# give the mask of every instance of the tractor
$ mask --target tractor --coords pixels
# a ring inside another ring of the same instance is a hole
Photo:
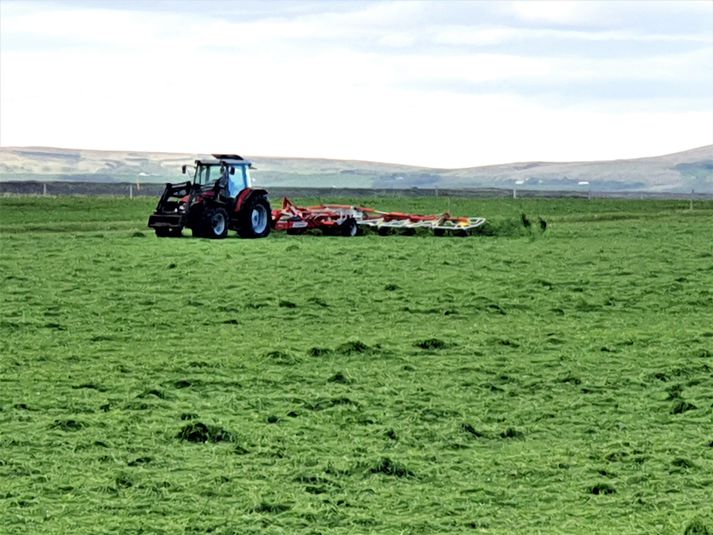
[[[220,240],[227,236],[229,229],[236,230],[241,238],[262,238],[269,235],[271,227],[271,210],[266,189],[252,189],[250,174],[252,163],[237,155],[213,154],[213,160],[196,160],[194,166],[182,165],[182,174],[192,174],[192,180],[176,184],[167,183],[154,212],[149,218],[148,226],[153,229],[158,237],[180,237],[184,228],[189,228],[194,236]]]

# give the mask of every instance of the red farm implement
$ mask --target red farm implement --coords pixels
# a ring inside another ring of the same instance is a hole
[[[315,229],[320,230],[326,234],[339,235],[350,237],[356,235],[364,228],[370,228],[377,231],[379,235],[387,235],[391,233],[415,234],[418,229],[431,230],[435,236],[442,236],[448,233],[465,236],[485,223],[485,218],[454,217],[447,213],[439,215],[422,215],[397,212],[386,212],[366,207],[332,204],[325,204],[301,208],[285,197],[281,209],[273,210],[272,215],[274,230],[294,234],[298,234]]]

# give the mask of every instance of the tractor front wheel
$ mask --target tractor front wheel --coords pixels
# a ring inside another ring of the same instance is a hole
[[[271,210],[269,202],[264,195],[258,195],[248,199],[244,206],[243,205],[238,215],[239,222],[238,233],[241,238],[262,238],[268,236],[270,232],[271,214]]]
[[[202,216],[200,236],[212,239],[222,239],[226,237],[228,233],[228,216],[226,210],[220,207],[206,209]]]

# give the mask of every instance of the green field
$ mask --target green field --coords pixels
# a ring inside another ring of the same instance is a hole
[[[381,208],[486,216],[491,221],[487,237],[367,236],[353,238],[273,235],[265,240],[158,239],[144,226],[155,201],[99,198],[0,198],[0,533],[216,533],[655,533],[697,535],[713,533],[713,204],[664,201],[373,199],[360,201]],[[546,232],[521,226],[520,213],[549,222]]]

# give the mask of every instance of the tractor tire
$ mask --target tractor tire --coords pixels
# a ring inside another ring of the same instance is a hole
[[[175,228],[159,227],[154,229],[157,237],[172,237],[177,238],[182,236],[182,228]]]
[[[380,226],[379,228],[378,226],[377,232],[379,236],[387,236],[391,234],[391,228],[389,227]]]
[[[349,217],[340,225],[339,229],[341,236],[348,237],[356,237],[359,231],[357,223],[355,219],[351,217]]]
[[[200,227],[199,236],[211,239],[224,239],[228,234],[228,224],[229,220],[226,210],[220,207],[206,209],[202,216]]]
[[[271,227],[271,209],[268,199],[263,195],[258,195],[250,198],[241,209],[238,215],[238,233],[241,238],[253,239],[258,238],[263,238],[269,235]]]

